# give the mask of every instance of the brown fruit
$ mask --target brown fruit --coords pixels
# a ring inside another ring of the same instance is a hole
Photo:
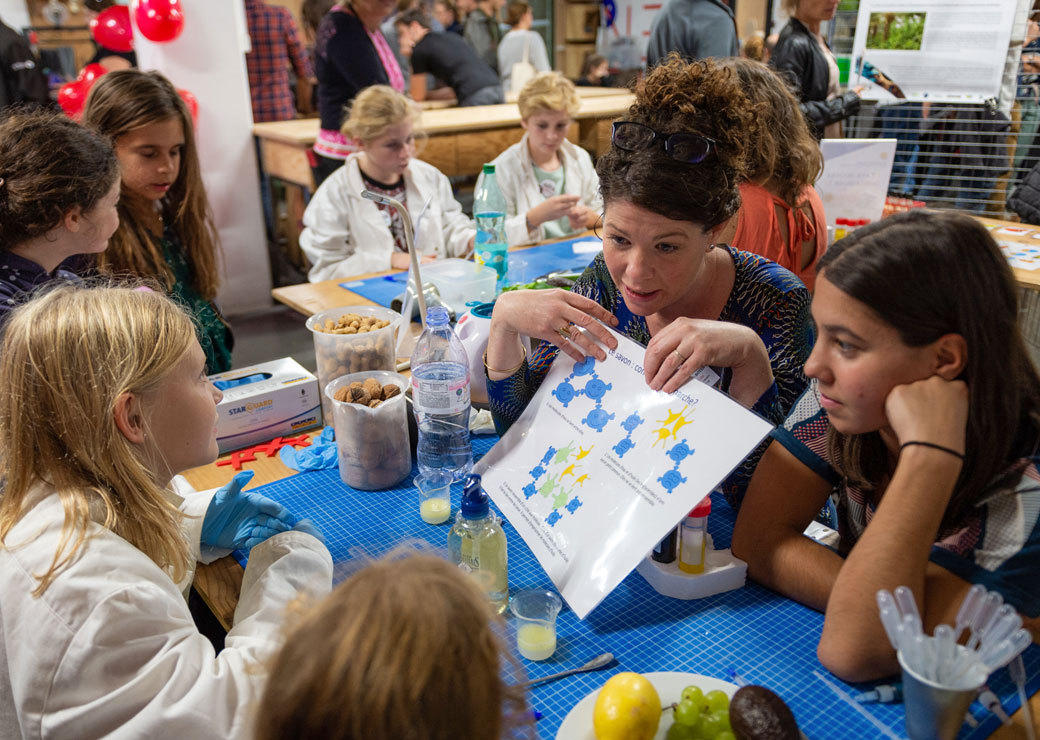
[[[398,385],[392,384],[387,384],[382,387],[383,395],[384,400],[388,400],[393,397],[400,394],[400,389]]]
[[[779,696],[764,686],[742,686],[733,696],[730,702],[729,715],[732,731],[738,740],[799,740],[800,734],[793,713]]]

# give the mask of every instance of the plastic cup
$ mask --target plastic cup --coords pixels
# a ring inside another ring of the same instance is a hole
[[[332,418],[336,436],[340,476],[347,485],[360,490],[379,490],[395,485],[407,477],[412,467],[412,460],[408,426],[408,413],[404,393],[408,386],[408,380],[402,375],[385,371],[369,371],[342,376],[330,382],[325,390],[325,397],[333,409]],[[373,408],[356,403],[336,400],[333,396],[339,388],[356,381],[361,382],[370,378],[375,379],[381,386],[396,385],[401,392]]]
[[[313,315],[306,321],[306,328],[312,331],[323,411],[327,424],[333,415],[333,405],[324,392],[331,381],[345,375],[373,370],[396,371],[395,334],[401,322],[401,314],[379,306],[345,306],[326,310]],[[361,316],[388,320],[390,324],[382,329],[358,334],[335,334],[320,330],[329,319],[335,322],[344,314],[357,314]]]
[[[432,472],[427,474],[417,476],[414,480],[419,496],[421,519],[428,524],[435,525],[446,522],[449,518],[451,509],[450,502],[450,486],[453,480],[451,476],[438,472]]]
[[[517,620],[517,649],[521,656],[532,661],[540,661],[548,659],[554,654],[556,647],[556,618],[562,606],[561,598],[554,592],[543,589],[525,589],[516,593],[511,600],[510,609]]]
[[[905,726],[910,740],[953,740],[957,735],[963,723],[966,712],[987,678],[985,669],[979,664],[961,675],[942,681],[929,680],[908,666],[901,650],[897,656],[901,668],[905,710]],[[959,657],[968,650],[958,644],[957,651]]]

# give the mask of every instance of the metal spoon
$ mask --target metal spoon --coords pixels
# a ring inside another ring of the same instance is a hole
[[[529,680],[521,684],[521,686],[528,687],[554,680],[563,677],[580,673],[598,670],[604,668],[614,661],[614,657],[612,653],[607,652],[597,656],[579,667],[567,670],[534,679]]]

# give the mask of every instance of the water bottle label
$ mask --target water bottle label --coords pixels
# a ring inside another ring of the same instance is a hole
[[[433,414],[448,414],[459,413],[466,410],[470,407],[470,399],[468,378],[464,377],[452,380],[420,380],[414,374],[411,380],[412,384],[414,405],[421,412]]]

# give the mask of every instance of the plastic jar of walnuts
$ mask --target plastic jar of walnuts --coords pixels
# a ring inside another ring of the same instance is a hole
[[[310,317],[305,324],[314,338],[316,361],[324,415],[327,421],[332,418],[332,407],[324,391],[330,381],[347,374],[371,370],[385,370],[394,371],[396,367],[395,349],[396,333],[401,321],[401,315],[389,309],[377,306],[347,306],[325,310]]]
[[[408,380],[400,374],[384,371],[367,371],[343,376],[330,382],[325,391],[326,399],[333,408],[332,420],[335,430],[341,479],[349,486],[362,490],[376,490],[391,487],[407,477],[412,467],[412,460],[408,429],[407,406],[403,392],[408,388]]]

